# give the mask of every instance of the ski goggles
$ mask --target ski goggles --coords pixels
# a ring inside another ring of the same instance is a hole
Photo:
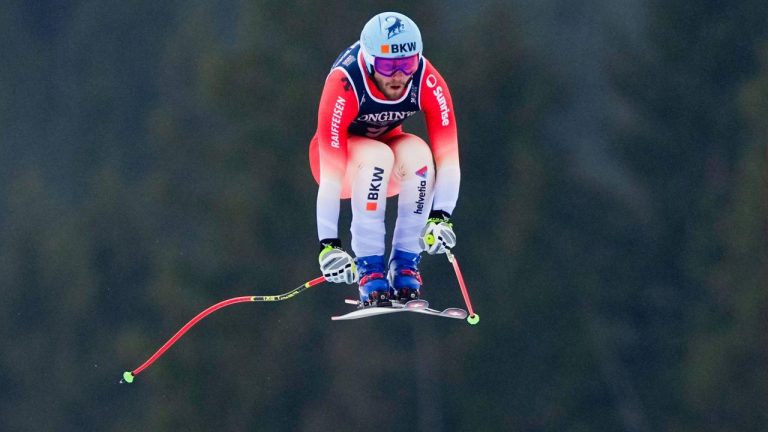
[[[378,73],[386,77],[392,77],[398,70],[407,75],[411,75],[415,73],[419,65],[419,55],[417,54],[411,56],[398,58],[388,58],[374,57],[374,70]]]

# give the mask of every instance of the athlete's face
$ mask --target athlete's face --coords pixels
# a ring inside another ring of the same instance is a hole
[[[407,75],[398,69],[391,77],[386,77],[374,72],[374,78],[379,88],[386,97],[391,100],[399,99],[402,95],[412,75]]]

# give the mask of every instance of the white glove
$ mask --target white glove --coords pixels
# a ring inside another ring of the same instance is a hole
[[[445,253],[446,249],[452,249],[456,243],[456,236],[453,230],[450,220],[450,216],[447,212],[433,210],[431,213],[426,225],[422,230],[419,240],[421,248],[431,255],[440,254]]]
[[[352,284],[356,282],[358,278],[356,266],[352,257],[345,251],[341,247],[339,239],[328,239],[321,241],[322,249],[318,258],[321,272],[327,281],[335,283],[341,283]]]

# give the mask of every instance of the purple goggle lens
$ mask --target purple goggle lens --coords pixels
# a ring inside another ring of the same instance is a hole
[[[374,57],[374,70],[378,73],[386,77],[391,77],[399,70],[406,75],[411,75],[415,73],[419,65],[419,55],[418,54],[400,58],[386,58]]]

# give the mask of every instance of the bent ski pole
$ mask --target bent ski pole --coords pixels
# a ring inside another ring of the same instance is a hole
[[[123,377],[120,382],[132,383],[136,375],[140,373],[151,365],[169,349],[174,344],[191,328],[198,322],[207,316],[220,309],[233,304],[247,302],[269,302],[285,300],[291,298],[309,288],[325,281],[325,277],[321,276],[307,282],[292,290],[282,294],[277,295],[259,296],[247,296],[237,297],[222,301],[211,306],[201,312],[180,329],[179,331],[157,350],[153,355],[137,368],[132,371],[127,371],[123,373]]]
[[[458,262],[452,252],[448,249],[446,249],[445,253],[448,260],[452,265],[456,275],[460,288],[468,310],[469,314],[467,318],[468,323],[472,325],[476,325],[480,319],[479,315],[475,313],[472,307],[469,296],[461,271],[459,267]]]

